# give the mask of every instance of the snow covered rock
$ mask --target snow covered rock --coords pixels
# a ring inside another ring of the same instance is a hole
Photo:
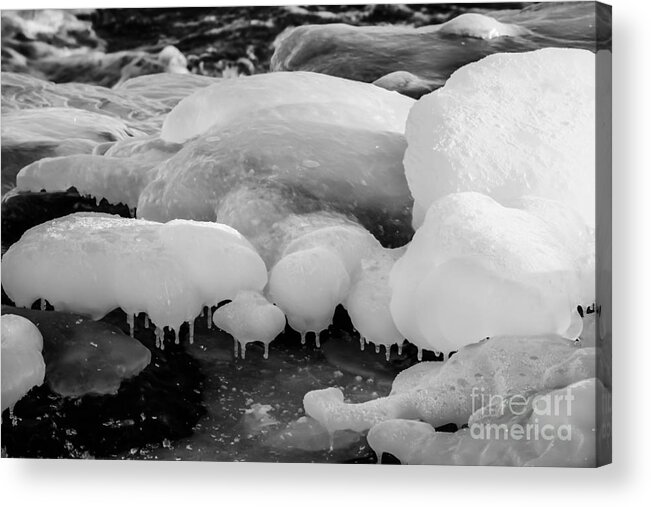
[[[263,261],[245,238],[231,228],[220,224],[178,220],[163,224],[96,213],[77,213],[33,227],[4,254],[2,265],[2,285],[8,296],[19,306],[29,306],[39,298],[46,299],[55,309],[85,314],[97,319],[116,308],[121,308],[130,316],[145,312],[160,331],[166,326],[177,331],[185,321],[192,323],[206,305],[211,306],[235,297],[240,290],[262,291],[267,282],[267,272]]]
[[[442,88],[421,98],[410,112],[406,134],[408,145],[404,159],[406,174],[414,199],[414,226],[418,227],[431,203],[446,194],[464,191],[476,191],[490,196],[502,203],[527,195],[538,196],[556,200],[576,210],[588,225],[594,226],[595,198],[595,55],[587,50],[550,48],[524,53],[505,53],[492,55],[457,70]]]
[[[30,321],[20,316],[14,315],[1,315],[1,384],[2,388],[1,395],[1,411],[10,408],[34,387],[42,384],[45,376],[45,365],[42,354],[43,344],[43,338],[37,327]]]
[[[363,122],[374,121],[380,130],[403,133],[406,119],[409,109],[413,103],[412,99],[366,84],[308,72],[262,74],[224,80],[198,91],[181,101],[165,119],[161,137],[168,142],[183,142],[207,131],[210,127],[227,125],[237,118],[254,114],[259,110],[290,104],[306,104],[304,120],[320,121],[319,112],[325,108],[344,109],[348,106],[363,114],[357,115],[357,121]],[[351,121],[351,127],[355,127],[355,118],[351,115],[346,115]]]

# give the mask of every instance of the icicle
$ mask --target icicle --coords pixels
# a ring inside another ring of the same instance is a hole
[[[386,359],[387,363],[390,359],[391,349],[391,345],[385,345]]]
[[[45,311],[47,307],[47,303],[45,299],[43,298],[41,298],[40,301],[40,309],[41,311]]]
[[[156,328],[155,330],[156,342],[157,347],[161,349],[162,350],[164,350],[164,328]]]
[[[402,346],[402,344],[398,344],[398,354],[399,356],[402,355],[403,344]]]
[[[144,326],[147,330],[149,328],[150,322],[149,318],[147,314],[145,314],[144,317]]]
[[[247,343],[242,343],[241,346],[241,358],[245,360],[246,348]]]
[[[268,359],[269,355],[269,345],[268,343],[264,343],[264,353],[263,355],[264,359]]]
[[[174,341],[175,345],[179,345],[180,341],[180,337],[179,336],[180,332],[176,330],[174,330],[173,328],[172,333],[175,334],[175,339]]]
[[[207,328],[210,329],[211,329],[213,324],[212,317],[212,308],[209,306],[206,307],[206,312]]]
[[[304,345],[306,344],[306,337],[307,333],[305,332],[301,332],[301,344]]]
[[[189,327],[189,343],[192,344],[193,344],[194,340],[194,319],[193,319],[188,322]]]
[[[360,350],[363,351],[364,351],[365,347],[365,338],[361,336],[360,337]]]
[[[319,333],[315,333],[315,342],[316,348],[320,348],[320,338]]]
[[[380,352],[380,345],[375,345],[375,350],[376,354]]]
[[[237,355],[238,357],[240,351],[238,347],[239,343],[237,340],[237,338],[233,337],[233,350],[235,353],[235,359],[237,359]]]
[[[334,432],[329,432],[329,451],[332,452],[334,451]]]
[[[127,323],[129,327],[129,331],[130,337],[134,338],[134,321],[135,317],[134,315],[129,313],[126,318],[127,319]]]
[[[422,357],[423,353],[421,348],[419,347],[417,347],[417,357],[418,361],[422,361]]]

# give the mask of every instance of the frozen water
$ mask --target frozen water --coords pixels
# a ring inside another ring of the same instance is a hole
[[[286,319],[282,310],[272,304],[259,293],[251,291],[240,291],[231,302],[219,308],[213,313],[213,321],[216,326],[232,335],[239,344],[242,351],[242,357],[245,353],[246,345],[251,342],[262,342],[265,347],[265,357],[268,356],[268,344],[284,330]]]
[[[359,122],[368,122],[367,116],[375,121],[379,130],[403,133],[406,119],[409,109],[413,103],[412,99],[366,84],[309,72],[293,72],[289,73],[269,73],[224,80],[198,91],[181,101],[165,119],[161,137],[167,142],[182,142],[205,132],[211,127],[228,125],[239,117],[253,115],[259,110],[289,104],[304,104],[308,113],[312,110],[304,119],[320,122],[319,111],[327,108],[342,109],[348,106],[365,113],[357,117]],[[354,120],[350,126],[356,126]]]
[[[470,416],[492,400],[517,394],[527,395],[565,386],[564,382],[572,383],[595,376],[595,364],[581,359],[588,353],[574,343],[558,336],[544,335],[519,337],[498,337],[464,347],[444,363],[434,362],[419,364],[400,373],[395,380],[390,396],[358,404],[345,403],[342,391],[335,388],[312,391],[306,394],[304,401],[305,413],[316,419],[331,432],[346,429],[364,431],[383,421],[394,419],[419,419],[435,427],[453,423],[459,426],[468,423]]]
[[[596,463],[596,410],[595,401],[602,393],[604,389],[598,379],[590,378],[544,394],[540,394],[527,400],[526,408],[521,406],[525,397],[520,395],[506,400],[505,407],[509,406],[510,399],[517,408],[516,414],[501,408],[495,415],[487,417],[482,409],[472,416],[468,427],[453,433],[436,432],[432,426],[424,422],[400,419],[390,420],[376,424],[369,432],[367,438],[379,459],[385,451],[398,458],[402,464],[536,466],[593,467]]]
[[[407,179],[415,201],[413,226],[418,227],[431,203],[440,197],[453,192],[474,191],[484,193],[503,203],[527,195],[539,196],[557,200],[577,211],[588,225],[594,226],[595,196],[595,55],[587,50],[550,48],[521,54],[495,54],[461,68],[450,77],[443,88],[421,98],[410,112],[406,133],[408,144],[404,160]]]
[[[431,31],[437,31],[440,33],[488,40],[499,37],[515,37],[527,33],[524,28],[512,24],[502,23],[491,17],[482,14],[474,13],[464,13],[440,25],[431,28]]]
[[[190,95],[196,91],[207,86],[214,84],[219,81],[217,78],[193,74],[179,73],[156,73],[131,78],[116,85],[114,89],[118,91],[125,91],[132,95],[145,99],[158,101],[169,107],[173,107],[182,99]]]
[[[85,314],[97,319],[116,308],[121,308],[129,315],[145,312],[159,330],[166,326],[177,332],[184,321],[193,321],[206,305],[211,306],[228,299],[233,299],[240,290],[262,290],[268,281],[264,263],[247,240],[231,228],[220,224],[178,220],[163,224],[96,213],[77,213],[33,227],[5,253],[2,264],[2,285],[8,296],[19,306],[30,306],[37,299],[44,298],[57,309]]]
[[[136,376],[150,363],[151,355],[150,350],[135,339],[125,335],[120,329],[105,322],[96,322],[77,314],[64,313],[55,311],[39,311],[3,306],[2,310],[5,315],[1,318],[11,317],[24,318],[35,324],[43,334],[43,354],[46,364],[46,381],[53,392],[65,397],[80,397],[88,394],[99,395],[111,395],[116,394],[123,380]]]
[[[20,316],[14,315],[2,315],[1,322],[1,410],[10,408],[34,387],[42,384],[45,376],[45,365],[42,354],[43,344],[43,338],[37,327],[30,321]]]
[[[587,280],[595,271],[588,272],[584,263],[589,256],[589,244],[578,245],[588,234],[581,220],[550,223],[551,217],[571,215],[562,211],[562,204],[537,199],[535,211],[504,207],[489,197],[478,193],[467,192],[449,195],[438,200],[430,208],[423,224],[391,272],[390,281],[392,289],[391,311],[395,324],[405,338],[420,347],[446,353],[489,336],[514,335],[561,334],[573,339],[580,335],[580,319],[576,311],[577,305],[590,304],[594,298],[594,277],[591,294]]]

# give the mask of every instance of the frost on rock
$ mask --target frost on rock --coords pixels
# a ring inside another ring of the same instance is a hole
[[[225,127],[238,118],[255,114],[260,110],[291,104],[304,106],[305,119],[315,121],[328,121],[328,117],[321,119],[319,114],[321,110],[335,109],[355,127],[357,122],[366,123],[373,121],[379,130],[403,133],[408,111],[413,103],[412,99],[366,84],[309,72],[299,72],[285,73],[277,72],[223,80],[198,91],[181,101],[165,119],[161,137],[168,142],[183,142],[205,132],[212,127]],[[346,107],[353,108],[358,115],[345,114]],[[337,114],[329,118],[338,118]]]
[[[282,108],[267,111],[264,115],[245,116],[223,128],[215,127],[201,137],[187,143],[180,151],[157,167],[155,177],[142,192],[138,204],[137,216],[150,220],[165,221],[177,218],[211,221],[218,220],[236,228],[250,239],[270,228],[273,224],[293,213],[307,213],[324,210],[342,213],[353,217],[383,241],[404,244],[411,236],[411,214],[412,198],[406,183],[402,161],[405,145],[402,133],[356,128],[291,118]]]
[[[577,305],[591,304],[594,299],[594,271],[586,260],[595,256],[590,243],[583,240],[590,237],[590,231],[580,219],[553,223],[553,217],[571,215],[571,210],[564,213],[562,204],[537,198],[521,209],[504,207],[489,197],[478,193],[466,192],[446,196],[435,202],[430,208],[423,224],[391,272],[390,283],[392,288],[391,311],[396,326],[406,339],[420,347],[447,353],[484,338],[502,335],[517,335],[558,334],[574,339],[581,333],[581,320],[576,310]]]
[[[30,321],[20,316],[14,315],[2,315],[1,320],[1,410],[10,409],[34,387],[42,384],[45,376],[45,363],[42,355],[43,343],[43,338],[37,327]]]
[[[216,326],[232,335],[241,348],[242,357],[245,356],[246,345],[251,342],[263,342],[265,349],[265,359],[268,355],[268,346],[285,328],[286,318],[282,310],[272,304],[260,293],[251,291],[240,291],[232,301],[217,309],[213,315],[213,321]]]
[[[604,388],[599,380],[590,377],[562,388],[528,398],[518,395],[505,399],[503,404],[478,411],[470,417],[469,426],[454,433],[436,432],[432,426],[424,422],[400,419],[390,420],[375,425],[368,433],[367,440],[379,459],[385,451],[399,459],[402,464],[528,466],[594,467],[596,463],[596,399],[603,394]]]
[[[306,414],[316,419],[331,432],[347,429],[364,432],[381,422],[396,419],[422,420],[435,428],[452,423],[458,426],[468,423],[472,414],[497,398],[520,394],[527,396],[564,387],[571,383],[595,376],[595,362],[579,359],[589,357],[589,351],[559,336],[544,335],[521,337],[497,337],[462,348],[446,362],[431,362],[418,364],[400,373],[396,378],[389,396],[358,404],[345,404],[343,392],[336,388],[312,391],[305,395],[304,404]]]
[[[29,307],[39,298],[45,299],[58,310],[80,313],[98,319],[119,306],[130,316],[145,312],[160,331],[166,326],[177,332],[184,321],[192,322],[206,305],[211,306],[235,297],[240,290],[261,291],[268,281],[264,263],[247,240],[232,228],[219,224],[177,220],[164,224],[97,213],[77,213],[39,225],[29,230],[4,255],[2,265],[2,285],[8,296],[19,306]]]
[[[595,226],[595,55],[588,50],[549,48],[526,53],[495,54],[457,70],[448,80],[443,88],[421,98],[410,112],[406,133],[408,144],[404,159],[406,174],[414,199],[414,226],[419,227],[428,208],[437,199],[449,193],[465,191],[476,191],[490,196],[502,203],[527,195],[537,196],[557,200],[578,212],[588,225]]]
[[[65,313],[54,311],[40,311],[2,306],[3,320],[7,317],[16,317],[28,319],[42,331],[43,339],[43,354],[46,364],[45,380],[52,391],[62,396],[71,397],[80,397],[88,394],[99,395],[116,395],[123,380],[136,376],[151,362],[151,352],[136,339],[128,336],[115,326],[102,322],[96,322],[77,314]]]

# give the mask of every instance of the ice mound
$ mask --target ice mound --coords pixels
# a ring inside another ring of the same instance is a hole
[[[140,194],[150,179],[150,163],[134,159],[83,154],[62,157],[46,158],[37,161],[23,168],[16,177],[17,190],[37,192],[44,190],[50,192],[65,191],[74,186],[80,195],[89,195],[115,204],[122,203],[132,209],[136,208]]]
[[[101,143],[114,141],[139,133],[127,127],[120,119],[79,109],[65,108],[41,108],[39,109],[26,109],[4,113],[2,115],[1,137],[2,141],[2,183],[3,191],[13,187],[17,172],[23,167],[36,160],[46,157],[87,153],[91,153],[95,147]]]
[[[136,376],[150,363],[151,355],[150,350],[135,339],[125,335],[121,330],[107,323],[92,321],[80,315],[53,311],[39,311],[3,306],[3,320],[8,317],[26,318],[43,332],[43,354],[46,364],[45,380],[54,393],[68,397],[78,397],[90,394],[95,395],[111,395],[116,394],[123,380]]]
[[[218,220],[236,228],[248,237],[253,237],[290,214],[329,210],[352,216],[379,238],[387,243],[404,244],[412,235],[410,211],[412,200],[406,182],[402,165],[405,143],[401,133],[349,127],[293,118],[284,111],[269,109],[267,115],[257,114],[243,117],[223,128],[216,127],[200,137],[185,144],[180,151],[157,167],[155,178],[144,189],[138,202],[137,216],[150,220],[165,221],[177,218],[210,221]]]
[[[503,404],[478,411],[470,417],[469,427],[453,433],[436,432],[432,426],[424,422],[398,419],[379,423],[369,430],[367,440],[379,459],[385,451],[399,459],[403,464],[461,465],[594,467],[596,462],[596,410],[595,401],[604,389],[600,381],[591,377],[560,389],[530,397],[518,395],[505,399]]]
[[[403,71],[395,71],[383,76],[373,82],[373,84],[380,87],[391,91],[395,91],[404,95],[417,99],[423,95],[430,92],[438,87],[436,82],[426,80],[409,72]]]
[[[414,227],[420,226],[428,206],[440,197],[453,192],[474,191],[484,193],[503,203],[527,194],[557,200],[577,210],[588,225],[594,226],[595,196],[595,55],[587,50],[550,48],[521,54],[504,53],[492,55],[456,71],[442,88],[420,99],[410,112],[406,133],[408,144],[404,160],[407,178],[415,200]]]
[[[366,116],[375,120],[382,130],[403,133],[407,115],[413,101],[406,97],[365,84],[307,72],[261,74],[224,80],[198,91],[181,101],[165,119],[161,136],[166,142],[183,142],[207,131],[210,127],[227,125],[237,118],[254,114],[259,110],[289,104],[333,105],[337,107],[350,106],[363,112],[359,120]],[[318,112],[322,108],[316,107],[313,113],[304,119],[319,121]]]
[[[43,338],[37,327],[27,319],[16,315],[2,315],[1,320],[1,410],[10,409],[31,389],[42,384],[45,376],[45,365],[42,354],[43,344]]]
[[[594,362],[575,360],[586,353],[575,343],[558,336],[542,335],[521,337],[497,337],[462,348],[447,361],[422,363],[401,372],[396,378],[389,396],[358,404],[345,404],[343,392],[336,388],[312,391],[305,395],[304,404],[306,414],[316,419],[331,432],[347,429],[364,431],[381,422],[393,419],[419,419],[435,427],[453,423],[459,426],[467,423],[472,414],[493,400],[518,394],[529,395],[552,389],[562,388],[571,383],[595,376]]]
[[[134,77],[119,83],[114,88],[114,90],[127,92],[132,95],[148,100],[154,100],[162,103],[171,108],[175,106],[180,100],[190,95],[200,89],[211,85],[217,83],[219,79],[211,77],[194,74],[178,73],[157,73]]]
[[[213,321],[216,326],[232,335],[235,340],[235,352],[237,357],[237,345],[241,346],[241,357],[245,357],[246,345],[251,342],[262,342],[265,348],[264,357],[268,359],[268,348],[270,343],[284,330],[286,319],[282,310],[272,304],[260,293],[251,291],[240,291],[232,301],[217,309],[213,314]]]
[[[58,310],[85,314],[97,319],[116,308],[122,308],[129,317],[145,311],[156,327],[160,339],[165,326],[177,332],[185,321],[192,323],[205,306],[213,306],[224,300],[233,299],[240,290],[261,291],[268,281],[265,264],[247,240],[232,228],[219,224],[177,220],[164,224],[97,213],[77,213],[39,225],[29,230],[4,255],[2,265],[2,285],[8,296],[19,306],[29,307],[39,298],[46,300]]]
[[[506,335],[560,334],[572,339],[580,336],[581,322],[575,307],[594,301],[594,274],[584,262],[590,255],[589,244],[583,243],[589,232],[581,220],[548,223],[564,207],[553,201],[537,200],[528,210],[504,207],[489,197],[478,193],[466,192],[446,196],[435,202],[430,208],[423,224],[391,272],[390,283],[392,288],[391,311],[396,326],[409,341],[420,347],[447,353],[487,337]],[[592,276],[592,293],[587,281]]]
[[[609,12],[604,12],[590,4],[573,3],[532,5],[520,11],[515,9],[491,12],[491,16],[479,14],[463,14],[443,24],[419,27],[407,26],[351,26],[344,24],[319,24],[298,26],[282,33],[274,42],[275,50],[271,60],[271,70],[276,71],[310,71],[372,83],[389,73],[404,71],[429,84],[430,89],[441,87],[453,72],[463,66],[494,53],[512,53],[559,46],[559,42],[568,47],[595,50],[595,26],[610,26]],[[599,47],[610,47],[610,33],[597,33]],[[596,20],[597,16],[604,16],[604,20]]]

